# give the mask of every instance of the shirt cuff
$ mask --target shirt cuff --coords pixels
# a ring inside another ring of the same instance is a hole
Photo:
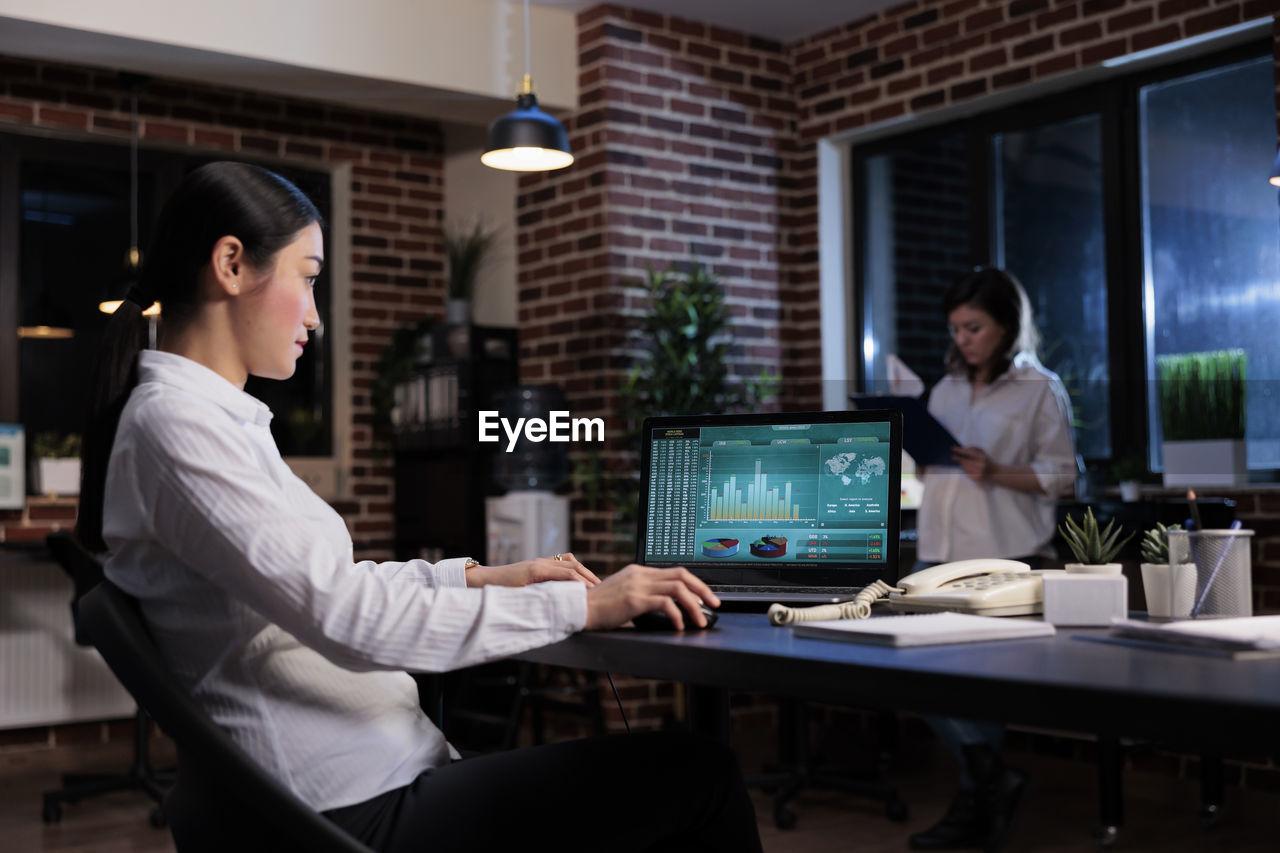
[[[457,587],[466,588],[465,565],[469,558],[461,557],[442,560],[434,564],[433,569],[435,575],[441,587]]]
[[[541,584],[551,592],[552,616],[551,623],[555,631],[562,632],[565,636],[585,629],[587,614],[587,588],[584,583],[573,581],[558,581]]]
[[[1030,466],[1047,498],[1055,500],[1070,493],[1074,486],[1076,473],[1074,465],[1070,467],[1047,461],[1032,462]]]

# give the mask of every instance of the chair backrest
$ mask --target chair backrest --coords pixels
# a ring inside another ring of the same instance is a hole
[[[80,601],[80,617],[85,632],[124,686],[177,744],[179,755],[178,781],[165,803],[165,811],[178,851],[302,850],[341,853],[369,853],[369,849],[297,798],[262,769],[209,718],[168,670],[145,624],[137,602],[110,582],[105,580]]]
[[[46,544],[55,560],[74,583],[74,591],[71,606],[76,643],[84,646],[91,645],[81,630],[78,615],[79,603],[83,596],[100,583],[104,577],[102,562],[96,556],[83,547],[71,531],[60,530],[50,533],[46,538]]]

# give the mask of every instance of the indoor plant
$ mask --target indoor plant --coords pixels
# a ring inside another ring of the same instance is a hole
[[[1122,500],[1130,503],[1140,501],[1142,481],[1146,473],[1146,466],[1138,457],[1130,455],[1121,458],[1112,465],[1110,473],[1119,486]]]
[[[496,241],[497,231],[487,229],[482,221],[477,220],[469,229],[444,227],[441,236],[447,263],[447,285],[446,322],[453,324],[468,324],[470,320],[470,304],[477,277]]]
[[[1159,356],[1157,360],[1158,384],[1163,437],[1162,453],[1165,486],[1236,486],[1247,482],[1245,451],[1246,412],[1246,355],[1242,349]]]
[[[777,377],[768,373],[744,381],[731,378],[729,361],[732,337],[722,284],[707,268],[698,264],[672,265],[661,271],[650,266],[644,279],[637,283],[646,298],[645,311],[628,333],[633,363],[623,378],[617,402],[627,452],[638,452],[642,422],[648,416],[717,413],[754,410],[777,392]],[[586,497],[608,497],[617,511],[615,528],[619,547],[629,552],[634,540],[639,480],[638,457],[634,457],[623,475],[612,476],[596,454],[580,458],[573,477]]]
[[[1122,539],[1118,538],[1124,532],[1122,527],[1118,527],[1114,519],[1101,531],[1091,507],[1087,507],[1082,521],[1078,522],[1069,515],[1058,529],[1079,562],[1065,564],[1065,570],[1070,573],[1105,574],[1121,574],[1122,565],[1112,560],[1132,537],[1132,533]]]
[[[1176,616],[1188,616],[1194,602],[1196,583],[1196,567],[1194,563],[1180,563],[1171,567],[1169,561],[1168,531],[1172,528],[1157,522],[1155,527],[1146,531],[1140,545],[1143,561],[1140,566],[1148,612],[1150,617],[1165,618]]]
[[[54,495],[79,495],[81,467],[80,460],[81,440],[79,435],[74,433],[63,436],[50,432],[35,434],[31,443],[32,471],[32,488],[37,494]]]

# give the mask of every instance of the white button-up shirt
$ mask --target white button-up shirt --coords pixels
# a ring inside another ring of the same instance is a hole
[[[1046,494],[1036,495],[968,478],[960,467],[929,466],[924,477],[924,497],[918,513],[918,559],[937,562],[986,557],[1013,558],[1035,554],[1052,539],[1055,527],[1055,505],[1058,497],[1071,494],[1077,472],[1068,395],[1059,378],[1027,353],[1020,354],[1013,366],[973,398],[971,382],[963,375],[948,374],[933,388],[927,408],[963,445],[980,447],[997,464],[1030,466]]]
[[[355,563],[352,542],[342,518],[288,469],[270,435],[268,408],[211,370],[178,355],[146,350],[139,356],[139,382],[122,413],[109,464],[104,509],[104,537],[110,550],[105,575],[137,600],[167,664],[214,720],[270,773],[317,811],[354,804],[408,783],[424,770],[446,763],[457,755],[420,709],[415,682],[400,669],[435,672],[477,664],[561,640],[586,624],[586,592],[583,583],[544,583],[522,588],[466,588],[462,560]]]

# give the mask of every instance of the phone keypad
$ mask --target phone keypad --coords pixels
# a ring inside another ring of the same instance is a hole
[[[982,590],[1001,586],[1025,578],[1026,573],[995,573],[956,581],[946,585],[947,589]]]

